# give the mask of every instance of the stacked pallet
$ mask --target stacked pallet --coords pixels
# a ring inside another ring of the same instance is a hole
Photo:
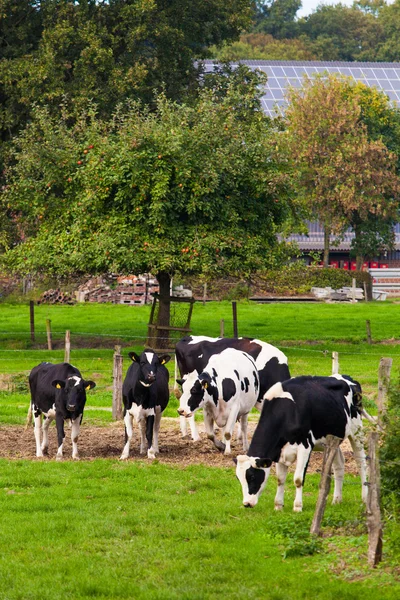
[[[141,305],[151,303],[153,298],[152,294],[159,292],[159,286],[157,280],[150,275],[145,274],[137,276],[133,275],[129,276],[122,276],[117,278],[117,286],[115,291],[119,299],[118,303],[122,304]]]
[[[50,289],[42,293],[37,303],[40,304],[46,303],[49,304],[73,304],[74,300],[70,294],[63,292],[58,288],[56,289]]]

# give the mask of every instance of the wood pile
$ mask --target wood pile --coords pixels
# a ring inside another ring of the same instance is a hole
[[[115,287],[112,287],[100,278],[93,278],[81,285],[75,293],[78,302],[89,302],[122,304],[137,305],[150,304],[153,299],[152,294],[159,291],[158,281],[150,275],[145,274],[137,276],[134,275],[117,277],[115,283]]]
[[[74,300],[70,294],[63,292],[58,288],[56,289],[50,289],[42,293],[37,303],[37,304],[41,304],[45,303],[50,304],[74,304]]]

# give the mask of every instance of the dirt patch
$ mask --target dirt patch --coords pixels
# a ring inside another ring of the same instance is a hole
[[[157,458],[160,462],[183,467],[189,464],[201,464],[220,467],[231,467],[233,456],[243,453],[241,443],[233,439],[232,444],[232,456],[225,456],[220,453],[206,437],[203,424],[199,423],[200,441],[194,442],[190,439],[181,437],[178,419],[164,418],[161,422],[159,441],[160,453]],[[118,422],[106,427],[86,427],[82,425],[79,440],[79,450],[81,460],[92,460],[98,458],[104,458],[119,459],[124,443],[124,426],[122,422]],[[0,458],[13,459],[35,459],[35,440],[32,426],[26,430],[21,426],[2,426],[0,430]],[[346,461],[346,474],[357,473],[357,467],[352,455],[350,444],[346,441],[341,445]],[[55,458],[57,448],[56,429],[51,425],[49,433],[49,457],[42,460],[50,460]],[[134,441],[131,446],[130,460],[147,460],[146,454],[142,457],[139,453],[139,435],[136,427]],[[308,472],[317,472],[321,470],[322,462],[322,453],[314,452],[311,457]],[[67,426],[64,447],[64,455],[66,460],[71,460],[70,430]],[[256,423],[249,423],[249,437],[253,433]]]

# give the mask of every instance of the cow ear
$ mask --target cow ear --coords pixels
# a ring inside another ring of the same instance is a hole
[[[182,386],[184,384],[185,380],[186,379],[176,379],[176,382],[180,385]]]
[[[165,354],[159,357],[159,359],[161,364],[163,365],[167,363],[171,358],[171,356],[167,354]]]
[[[56,380],[52,381],[51,385],[57,389],[61,389],[65,387],[65,381],[61,380]]]
[[[202,383],[201,384],[204,389],[207,389],[208,387],[208,382],[205,380],[204,380],[200,382]]]
[[[85,390],[89,390],[94,388],[95,386],[96,388],[96,383],[94,381],[90,380],[85,380],[84,383]]]
[[[271,467],[272,463],[272,460],[268,458],[257,458],[255,461],[255,463],[257,468],[267,468]]]
[[[140,362],[140,358],[137,353],[133,352],[129,352],[128,355],[134,363],[135,362]]]

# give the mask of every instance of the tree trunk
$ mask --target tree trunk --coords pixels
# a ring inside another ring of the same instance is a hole
[[[157,320],[157,326],[161,326],[166,327],[170,326],[170,293],[171,277],[169,273],[161,271],[156,275],[159,285],[159,310]],[[157,335],[156,346],[158,349],[169,348],[169,333],[168,329],[158,330]]]
[[[328,268],[329,264],[330,236],[330,227],[326,222],[324,225],[324,245],[323,266]]]
[[[360,231],[361,220],[357,213],[354,213],[352,221],[355,237],[356,259],[356,271],[361,271],[363,264],[364,260],[364,256],[360,252],[361,245],[360,243],[361,229]]]

